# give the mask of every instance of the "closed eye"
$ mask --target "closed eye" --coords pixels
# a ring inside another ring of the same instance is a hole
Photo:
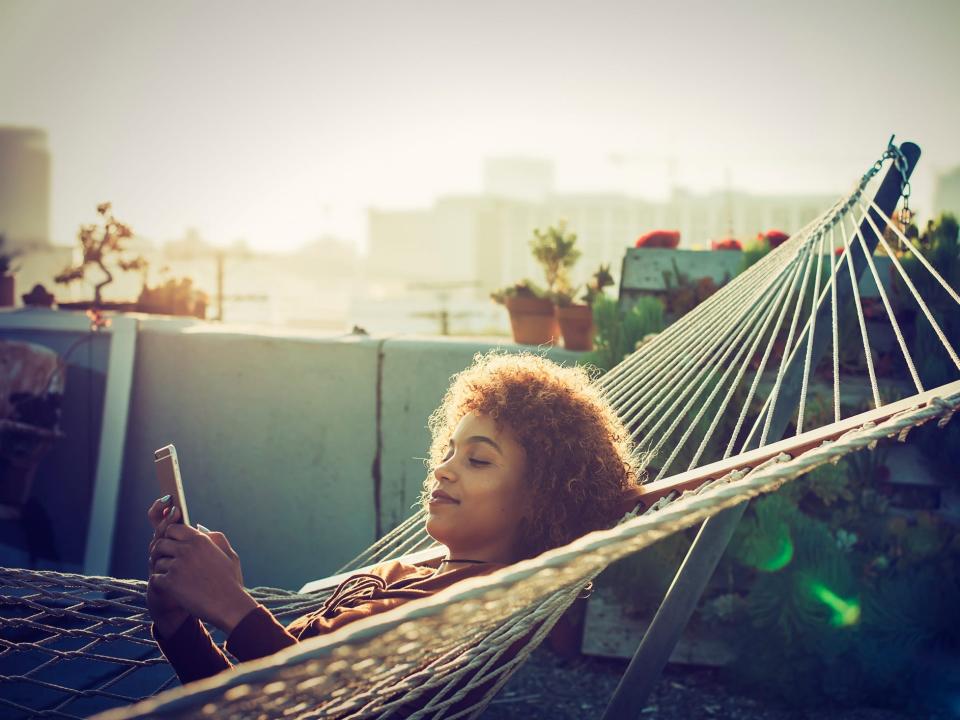
[[[470,461],[471,465],[478,466],[483,466],[490,465],[490,462],[471,458]]]

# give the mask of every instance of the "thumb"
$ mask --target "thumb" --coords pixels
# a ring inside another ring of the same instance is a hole
[[[209,530],[209,529],[198,523],[196,528],[205,534],[206,534],[217,547],[225,554],[229,556],[233,555],[234,553],[233,549],[226,537],[223,533]]]

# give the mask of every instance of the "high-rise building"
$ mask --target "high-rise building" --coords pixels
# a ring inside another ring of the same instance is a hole
[[[554,167],[552,162],[543,158],[521,157],[498,157],[485,159],[483,167],[483,184],[484,194],[504,199],[534,202],[540,202],[554,192]]]
[[[939,216],[942,212],[949,212],[960,217],[960,165],[943,174],[939,175],[935,183],[933,205],[933,217]]]
[[[50,186],[50,156],[47,146],[47,135],[44,129],[25,127],[0,127],[0,233],[4,233],[11,247],[23,249],[35,249],[49,246]]]

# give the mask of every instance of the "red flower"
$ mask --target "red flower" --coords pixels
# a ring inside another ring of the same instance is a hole
[[[711,240],[711,250],[742,250],[742,244],[735,238],[730,237],[717,240]]]
[[[104,316],[102,311],[98,309],[89,309],[85,312],[91,322],[91,331],[97,332],[102,328],[109,327],[111,323],[110,319]]]
[[[764,234],[763,239],[767,242],[771,249],[777,247],[785,242],[789,237],[788,233],[778,230],[769,230]]]
[[[653,230],[642,235],[635,241],[635,247],[640,248],[665,248],[674,249],[678,247],[680,239],[680,232],[675,230]]]

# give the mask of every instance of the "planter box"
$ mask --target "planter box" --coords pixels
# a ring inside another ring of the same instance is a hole
[[[629,659],[633,656],[653,617],[639,617],[628,611],[609,587],[597,586],[587,602],[586,614],[581,652],[588,655]],[[735,659],[734,650],[714,632],[707,628],[691,624],[685,630],[674,649],[669,661],[675,663],[715,667],[723,667]]]

